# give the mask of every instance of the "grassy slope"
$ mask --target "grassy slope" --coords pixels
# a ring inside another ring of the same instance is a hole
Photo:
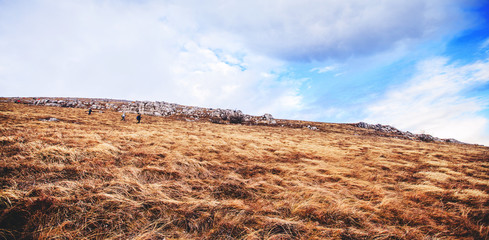
[[[126,122],[121,123],[119,113],[110,112],[87,115],[85,110],[0,103],[0,238],[50,239],[54,238],[177,239],[352,239],[377,238],[381,239],[462,238],[489,239],[489,148],[478,146],[419,142],[372,136],[368,130],[337,124],[314,124],[324,131],[275,127],[231,125],[178,121],[160,117],[143,116],[143,124],[135,124],[135,115],[128,114]],[[59,118],[58,122],[38,121],[50,117]]]

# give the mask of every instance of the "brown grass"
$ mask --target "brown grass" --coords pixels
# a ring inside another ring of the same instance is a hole
[[[339,124],[314,123],[321,131],[297,128],[214,124],[209,122],[189,122],[160,117],[143,116],[142,124],[136,124],[135,115],[128,114],[126,122],[120,121],[119,113],[94,111],[89,117],[85,110],[0,103],[0,239],[326,239],[489,239],[489,148],[480,146],[420,142],[373,136],[366,130]],[[60,121],[40,121],[52,117]]]

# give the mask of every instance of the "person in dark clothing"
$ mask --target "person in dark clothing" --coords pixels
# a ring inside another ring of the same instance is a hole
[[[140,123],[141,119],[141,115],[139,112],[136,118],[138,122],[136,123]]]
[[[88,115],[91,115],[92,111],[91,107],[88,112]]]
[[[121,116],[121,121],[125,121],[125,116],[126,116],[124,111]]]

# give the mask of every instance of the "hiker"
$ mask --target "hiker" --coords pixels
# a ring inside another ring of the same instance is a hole
[[[88,112],[88,115],[91,115],[92,111],[91,107]]]
[[[125,121],[125,112],[123,112],[121,117],[121,121]]]
[[[136,123],[140,123],[141,119],[141,115],[139,112],[136,118],[138,122]]]

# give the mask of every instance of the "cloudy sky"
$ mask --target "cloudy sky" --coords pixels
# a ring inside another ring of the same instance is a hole
[[[246,113],[257,115],[271,113],[274,117],[329,122],[365,122],[388,124],[400,129],[489,146],[489,2],[482,0],[382,0],[375,1],[353,0],[249,0],[245,1],[223,0],[167,0],[0,0],[0,96],[37,96],[88,97],[164,101],[204,107],[239,109]]]

